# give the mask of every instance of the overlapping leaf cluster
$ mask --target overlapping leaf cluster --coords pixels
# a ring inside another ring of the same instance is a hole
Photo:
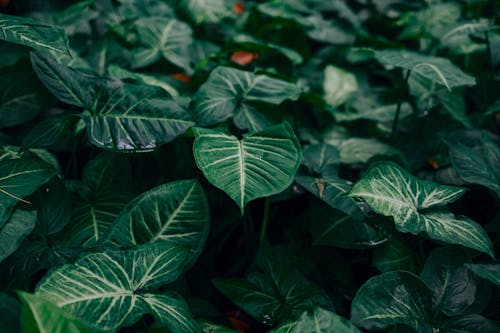
[[[95,0],[67,1],[0,1],[0,331],[5,332],[212,332],[353,332],[383,330],[390,332],[499,332],[500,267],[498,263],[500,171],[498,76],[500,37],[494,1],[360,1],[281,0],[263,1],[183,0]]]

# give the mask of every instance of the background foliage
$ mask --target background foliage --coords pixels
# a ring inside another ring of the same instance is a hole
[[[500,149],[498,140],[500,39],[496,1],[303,0],[259,1],[213,0],[118,0],[44,1],[0,0],[0,332],[277,332],[454,332],[490,333],[500,331],[500,265],[495,258],[499,252]]]

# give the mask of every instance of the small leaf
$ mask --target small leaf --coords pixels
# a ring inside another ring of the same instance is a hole
[[[466,264],[467,268],[472,271],[479,276],[483,278],[488,280],[494,284],[500,286],[500,264]]]
[[[455,87],[465,85],[475,85],[476,83],[475,79],[462,71],[447,59],[422,55],[404,50],[383,50],[381,51],[376,51],[375,54],[376,59],[383,64],[402,68],[419,74],[439,84],[443,85],[449,90]]]
[[[231,15],[231,9],[230,4],[222,0],[180,0],[180,6],[191,18],[195,24],[206,23],[217,23],[222,20],[222,19]]]
[[[266,75],[257,75],[250,72],[243,71],[232,68],[219,66],[212,71],[208,79],[200,88],[197,92],[194,98],[197,119],[201,125],[214,125],[234,116],[243,105],[254,102],[259,102],[277,105],[287,99],[294,100],[298,99],[301,93],[301,88],[295,84],[272,78]]]
[[[341,162],[346,164],[365,163],[375,156],[396,156],[400,157],[403,155],[397,149],[387,144],[381,142],[375,139],[370,139],[353,137],[343,140],[341,140],[337,147],[340,153]]]
[[[84,324],[75,318],[70,317],[66,312],[60,309],[55,305],[41,297],[23,292],[19,292],[18,294],[23,304],[23,311],[22,320],[23,332],[30,333],[42,333],[46,332],[57,333],[81,333],[90,332]]]
[[[383,329],[390,325],[403,324],[412,327],[417,331],[431,333],[431,327],[430,326],[432,306],[432,294],[430,290],[421,279],[411,273],[402,271],[395,271],[382,274],[369,279],[358,291],[352,303],[351,312],[351,319],[355,325],[359,326],[366,329]]]
[[[242,212],[248,202],[257,198],[268,196],[282,192],[293,182],[293,178],[299,166],[302,155],[300,144],[288,122],[268,128],[263,131],[249,135],[240,140],[236,137],[219,130],[213,130],[198,128],[193,129],[195,135],[194,152],[196,163],[208,180],[215,186],[227,193],[239,206]]]
[[[325,68],[324,73],[323,89],[325,93],[324,97],[329,106],[334,108],[343,104],[355,95],[358,90],[358,84],[355,76],[352,74],[340,68],[330,65]]]
[[[347,319],[338,315],[333,312],[317,307],[312,312],[307,311],[303,313],[297,320],[286,323],[271,331],[271,333],[323,333],[327,332],[344,333],[360,333],[362,332],[358,329]]]
[[[25,237],[30,234],[35,226],[36,220],[36,212],[31,212],[20,210],[16,210],[4,226],[0,230],[0,262],[2,261],[16,250]]]
[[[255,52],[241,51],[235,51],[237,52],[233,52],[230,58],[231,61],[238,64],[242,66],[246,66],[258,59],[259,55],[259,54]]]
[[[69,53],[68,46],[68,40],[63,29],[24,17],[12,16],[0,13],[0,39],[12,43],[28,46],[38,50]]]
[[[431,238],[453,244],[458,244],[475,249],[493,256],[492,245],[488,236],[481,226],[466,217],[455,217],[452,213],[436,208],[457,200],[466,191],[461,188],[441,185],[428,181],[418,179],[394,163],[385,162],[375,165],[353,186],[350,196],[363,198],[375,212],[388,216],[392,216],[398,230],[402,232],[409,232],[416,234],[425,231]]]

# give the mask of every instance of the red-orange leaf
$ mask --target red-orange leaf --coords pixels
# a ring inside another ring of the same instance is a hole
[[[230,59],[231,61],[240,65],[244,66],[248,65],[254,61],[258,58],[259,54],[255,52],[241,51],[237,51],[232,54]]]
[[[191,81],[191,77],[183,73],[172,73],[174,74],[170,74],[171,77],[181,82],[186,83],[187,83]]]
[[[441,167],[439,165],[435,160],[431,159],[427,159],[427,163],[431,166],[432,169],[437,170]]]
[[[245,11],[245,7],[243,3],[235,3],[233,6],[233,12],[235,12],[237,14],[241,14]]]

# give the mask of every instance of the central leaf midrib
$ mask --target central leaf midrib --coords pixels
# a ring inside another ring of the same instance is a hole
[[[244,208],[245,198],[245,193],[246,179],[244,163],[245,163],[244,154],[243,149],[242,142],[238,140],[237,142],[238,146],[238,159],[239,163],[240,185],[240,205],[242,212]]]

